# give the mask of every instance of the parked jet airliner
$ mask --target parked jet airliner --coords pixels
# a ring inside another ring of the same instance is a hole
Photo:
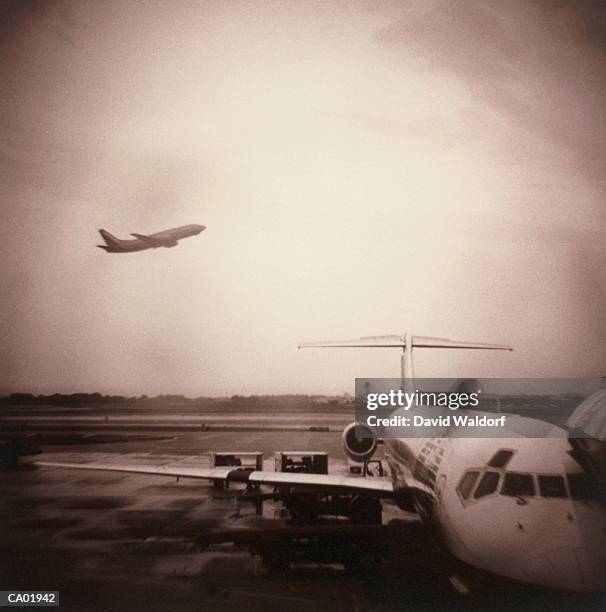
[[[342,440],[344,451],[350,459],[360,462],[371,460],[379,442],[383,442],[391,478],[249,470],[232,466],[210,468],[188,467],[174,461],[160,466],[99,461],[76,463],[49,460],[35,461],[38,465],[77,469],[113,471],[204,479],[216,482],[241,482],[253,488],[266,485],[295,493],[300,489],[326,495],[352,494],[354,500],[392,499],[404,512],[414,510],[433,531],[460,568],[450,579],[461,590],[472,590],[476,577],[506,579],[543,587],[588,592],[602,591],[606,584],[606,508],[599,480],[590,468],[596,461],[589,461],[587,452],[580,440],[569,438],[566,430],[554,427],[550,438],[522,437],[520,431],[535,432],[546,424],[538,420],[510,415],[502,438],[386,438],[381,441],[371,436],[360,436],[359,424],[352,423],[343,431]],[[503,346],[407,335],[374,337],[354,341],[311,343],[300,346],[382,347],[403,349],[403,374],[411,378],[413,348],[512,350]],[[381,523],[381,511],[366,523]],[[413,381],[405,378],[405,386]]]
[[[421,517],[436,526],[440,538],[451,553],[467,567],[466,577],[470,580],[482,574],[553,588],[577,591],[600,591],[606,589],[606,514],[603,466],[606,445],[603,440],[593,440],[600,450],[589,453],[586,439],[569,437],[569,431],[531,418],[509,415],[501,437],[481,438],[458,437],[452,429],[444,437],[375,439],[369,429],[363,437],[357,423],[351,423],[343,433],[343,447],[350,458],[361,462],[373,456],[379,441],[384,445],[396,501],[401,493],[400,505],[415,509]],[[308,343],[302,347],[374,347],[402,349],[402,376],[405,388],[414,389],[412,348],[456,348],[510,350],[506,346],[468,343],[407,335],[374,337],[351,341]],[[596,397],[587,398],[574,412],[586,414],[585,404],[592,403],[594,413],[602,419],[606,406],[606,395],[601,393],[601,411],[595,409]],[[406,416],[401,409],[392,414]],[[542,432],[550,437],[536,437]],[[595,460],[598,452],[602,463]],[[458,584],[465,587],[459,576]],[[483,413],[468,411],[470,415]]]
[[[98,230],[105,242],[105,245],[96,245],[110,253],[122,253],[139,251],[158,248],[162,247],[169,248],[177,246],[179,240],[199,234],[207,228],[201,225],[192,224],[171,229],[161,231],[154,234],[147,235],[136,233],[131,234],[135,239],[125,240],[119,239],[103,229]]]

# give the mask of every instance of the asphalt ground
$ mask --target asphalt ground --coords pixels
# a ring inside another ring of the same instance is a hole
[[[262,517],[255,514],[254,506],[237,504],[231,491],[217,491],[205,482],[154,476],[69,470],[29,466],[26,461],[16,470],[0,472],[0,589],[60,590],[60,609],[67,610],[239,610],[427,610],[461,608],[480,609],[552,609],[565,607],[562,598],[499,597],[497,602],[484,598],[463,598],[450,587],[446,577],[417,566],[413,553],[404,550],[398,564],[387,565],[375,576],[351,578],[340,565],[301,564],[284,573],[272,573],[243,546],[220,544],[201,550],[195,542],[206,530],[220,528],[255,528],[282,524],[275,502],[265,502]],[[155,437],[139,433],[109,437],[106,442],[65,444],[44,449],[57,459],[92,460],[113,452],[126,454],[120,461],[161,462],[168,456],[188,456],[203,463],[209,451],[263,451],[268,469],[272,469],[274,451],[304,450],[329,452],[331,472],[345,470],[339,432],[185,431]],[[573,600],[570,609],[603,609],[599,603]],[[398,512],[393,506],[384,508],[384,521]]]

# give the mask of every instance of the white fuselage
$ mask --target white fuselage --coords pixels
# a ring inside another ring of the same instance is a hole
[[[584,473],[570,454],[571,447],[566,437],[546,438],[505,437],[501,438],[384,438],[385,452],[394,480],[394,489],[405,484],[397,481],[407,473],[433,490],[434,500],[429,509],[446,546],[455,557],[475,568],[512,579],[543,586],[578,591],[600,591],[606,587],[606,506],[585,490]]]

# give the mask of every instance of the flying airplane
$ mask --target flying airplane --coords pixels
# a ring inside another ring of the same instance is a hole
[[[178,461],[157,466],[103,462],[74,463],[45,460],[34,462],[39,465],[75,469],[113,471],[204,479],[216,482],[246,484],[248,494],[283,500],[293,517],[304,516],[303,526],[293,528],[293,537],[307,539],[322,535],[323,526],[314,522],[313,499],[346,496],[350,500],[352,525],[340,527],[342,536],[379,538],[382,531],[392,529],[391,524],[383,525],[380,500],[391,500],[402,512],[403,520],[414,511],[420,520],[405,527],[411,538],[416,530],[423,538],[420,546],[401,545],[403,555],[421,563],[422,555],[433,547],[427,538],[430,532],[443,550],[451,582],[460,592],[468,592],[483,584],[514,583],[574,591],[595,592],[605,589],[606,563],[606,508],[595,477],[583,467],[583,447],[567,437],[568,432],[561,428],[559,438],[520,438],[519,429],[527,425],[532,432],[545,422],[510,415],[517,427],[504,431],[503,438],[377,438],[372,435],[360,436],[359,423],[352,423],[341,433],[344,452],[353,462],[369,462],[382,442],[390,477],[276,472],[229,466],[209,469],[183,466]],[[512,350],[502,346],[407,335],[374,337],[352,341],[308,343],[300,347],[382,347],[403,349],[402,366],[405,375],[413,374],[413,348]],[[231,541],[252,536],[248,530],[237,530],[237,534],[223,534],[216,540]],[[261,493],[261,486],[273,487],[273,493]],[[386,538],[396,541],[391,530]]]
[[[179,240],[199,234],[207,228],[202,225],[192,224],[171,229],[161,231],[154,234],[147,235],[136,233],[131,234],[135,239],[125,240],[119,239],[103,229],[98,230],[105,242],[105,245],[96,245],[110,253],[123,253],[139,251],[163,247],[170,248],[177,246]]]

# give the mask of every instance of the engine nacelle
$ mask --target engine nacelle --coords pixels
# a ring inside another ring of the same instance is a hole
[[[342,437],[342,444],[345,452],[352,461],[362,462],[370,460],[376,450],[378,443],[377,438],[372,430],[367,426],[355,423],[351,423],[343,430]]]

